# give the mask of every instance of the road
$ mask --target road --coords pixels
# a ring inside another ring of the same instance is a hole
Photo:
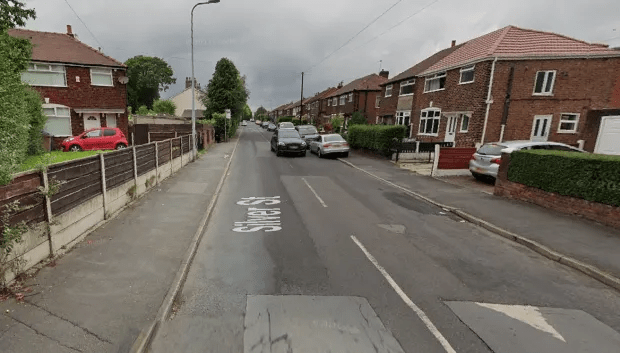
[[[305,157],[276,157],[269,147],[271,133],[251,124],[243,128],[229,173],[171,318],[161,325],[151,345],[151,352],[533,352],[620,352],[620,294],[602,284],[466,222],[434,206],[406,194],[334,159],[320,159],[310,153]]]

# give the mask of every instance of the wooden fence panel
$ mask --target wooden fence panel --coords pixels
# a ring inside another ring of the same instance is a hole
[[[40,172],[33,172],[16,177],[10,184],[4,186],[0,186],[0,219],[4,217],[7,210],[7,205],[16,201],[21,210],[8,215],[9,225],[13,226],[20,222],[24,221],[28,224],[43,222],[46,218],[45,211],[45,204],[44,197],[38,188],[43,185]],[[0,234],[2,230],[2,225],[0,222]]]
[[[158,159],[159,165],[162,165],[170,161],[170,140],[166,140],[168,141],[160,142],[158,145]]]
[[[133,177],[133,149],[126,149],[128,150],[118,151],[104,155],[104,160],[106,171],[106,187],[110,189],[120,185],[132,179]]]
[[[173,148],[172,155],[172,159],[177,158],[181,155],[181,151],[180,149],[181,145],[180,143],[180,139],[176,138],[178,139],[173,139],[171,140],[172,144],[172,150]]]
[[[101,167],[98,155],[91,157],[50,166],[48,170],[48,177],[50,183],[61,182],[58,192],[51,196],[51,206],[53,215],[57,215],[67,211],[77,206],[94,197],[102,194],[101,179]]]
[[[137,174],[142,175],[156,168],[155,151],[155,144],[151,144],[147,145],[136,147],[136,154]]]

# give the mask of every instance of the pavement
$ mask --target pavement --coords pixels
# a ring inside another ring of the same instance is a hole
[[[332,158],[321,159],[309,153],[304,157],[276,157],[268,145],[271,133],[252,125],[244,127],[230,170],[169,319],[162,322],[151,343],[149,352],[478,352],[616,352],[620,342],[620,293],[600,282],[464,220],[447,211]],[[461,206],[492,196],[400,170],[388,161],[352,155],[347,160],[392,181]],[[552,217],[546,224],[541,215],[533,216],[543,228],[556,226]],[[528,211],[513,214],[499,210],[498,219],[519,217]],[[597,225],[583,224],[589,231]],[[521,208],[530,209],[532,205],[520,204]],[[495,212],[477,205],[484,212]]]
[[[213,145],[208,152],[173,175],[132,204],[119,215],[95,230],[73,249],[23,284],[28,291],[23,302],[9,300],[0,303],[0,352],[128,352],[141,332],[152,323],[180,268],[214,194],[236,143],[236,139],[230,143]]]
[[[463,211],[498,227],[537,242],[559,253],[570,256],[586,264],[592,265],[620,279],[620,231],[597,223],[524,202],[506,199],[488,194],[486,186],[472,180],[468,177],[449,177],[435,179],[419,175],[398,168],[390,161],[373,158],[352,153],[347,161],[364,170],[440,203]]]

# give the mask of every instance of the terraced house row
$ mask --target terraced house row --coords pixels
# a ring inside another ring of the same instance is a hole
[[[486,142],[513,140],[547,140],[561,142],[581,147],[590,152],[620,155],[620,48],[611,48],[603,44],[589,43],[559,34],[508,26],[460,44],[453,42],[451,46],[434,54],[392,78],[384,71],[355,80],[349,84],[327,89],[304,101],[304,114],[307,118],[328,120],[333,114],[342,113],[346,119],[359,110],[371,124],[398,124],[407,126],[409,139],[436,142],[440,141],[453,142],[456,147],[474,147]],[[301,101],[276,108],[270,115],[274,117],[299,114]]]

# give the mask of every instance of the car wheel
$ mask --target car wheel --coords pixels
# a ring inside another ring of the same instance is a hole
[[[306,157],[306,151],[305,151],[301,153],[300,156],[302,157]]]
[[[272,153],[274,150],[273,145],[270,145],[270,149]]]
[[[128,146],[124,145],[126,144],[120,143],[118,144],[117,144],[115,149],[118,150],[122,150],[126,148]]]
[[[317,149],[317,154],[318,158],[323,158],[323,154],[322,154],[320,149]]]
[[[69,151],[74,152],[82,151],[82,148],[80,146],[76,145],[72,145],[69,149]]]
[[[277,157],[281,156],[281,153],[279,149],[276,149],[276,156],[279,156]]]

